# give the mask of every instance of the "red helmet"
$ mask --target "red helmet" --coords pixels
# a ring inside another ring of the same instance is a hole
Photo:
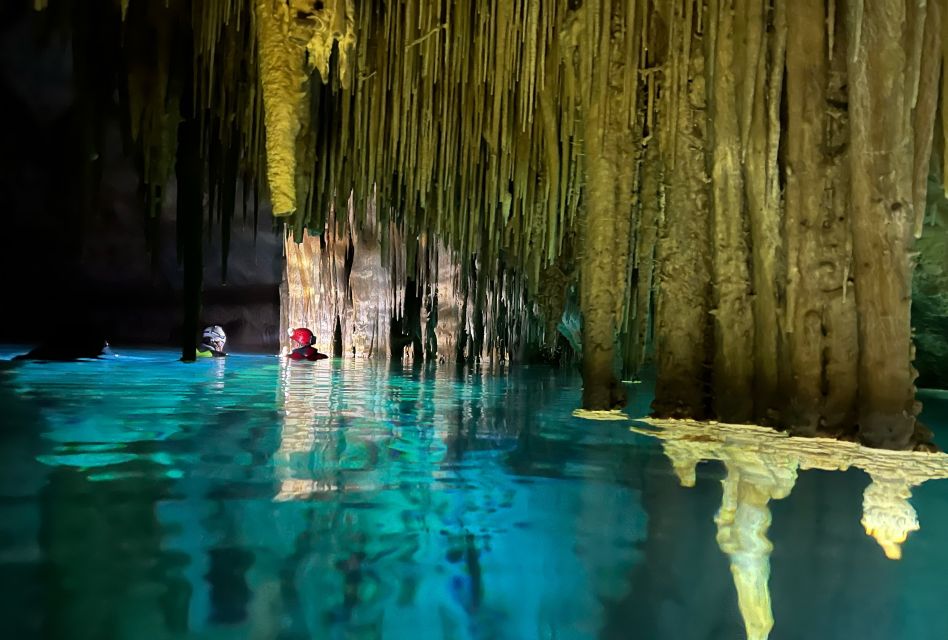
[[[291,339],[305,346],[309,346],[315,342],[315,336],[309,329],[305,328],[297,328],[291,332]]]

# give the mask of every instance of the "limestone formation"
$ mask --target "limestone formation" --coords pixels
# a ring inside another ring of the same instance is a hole
[[[217,220],[225,244],[242,193],[268,197],[293,242],[339,246],[371,229],[382,256],[405,256],[379,265],[398,301],[387,319],[389,343],[408,340],[419,354],[434,338],[419,327],[422,311],[430,317],[434,296],[458,315],[454,357],[468,362],[501,351],[513,358],[559,344],[559,317],[575,292],[581,315],[584,408],[608,411],[623,402],[620,374],[634,376],[650,357],[657,367],[656,415],[761,422],[801,434],[852,437],[881,448],[927,447],[927,431],[917,425],[910,309],[916,238],[925,228],[923,206],[931,159],[944,146],[943,57],[944,0],[658,0],[514,0],[472,4],[464,0],[205,0],[95,0],[96,11],[73,12],[77,74],[100,100],[120,96],[151,210],[156,212],[177,153],[177,128],[196,126],[207,201],[207,225],[182,228],[181,249],[185,235],[209,231]],[[348,351],[358,338],[335,311],[326,319]],[[447,256],[457,270],[448,301],[435,263]],[[51,0],[35,6],[53,16],[70,0]],[[301,252],[292,267],[313,271],[312,253]],[[558,273],[570,295],[549,295]],[[102,55],[107,40],[123,55]],[[334,275],[324,286],[347,286]]]

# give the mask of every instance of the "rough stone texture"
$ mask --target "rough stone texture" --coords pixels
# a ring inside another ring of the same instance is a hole
[[[714,390],[712,404],[715,415],[725,420],[735,421],[750,420],[753,415],[754,399],[752,394],[754,370],[754,319],[749,268],[750,255],[747,238],[738,105],[738,68],[735,63],[737,42],[743,35],[735,30],[734,16],[735,8],[734,0],[719,0],[710,4],[707,66],[709,163],[711,176],[713,307],[714,345],[712,375]]]
[[[619,24],[630,30],[634,25],[625,11],[630,6],[603,0],[586,3],[580,10],[583,21],[580,52],[582,57],[593,63],[592,74],[580,73],[583,101],[586,200],[581,222],[580,281],[580,303],[583,320],[583,408],[595,410],[611,409],[625,404],[625,393],[616,377],[617,345],[619,322],[628,292],[627,269],[631,248],[630,244],[634,156],[632,127],[629,116],[634,85],[630,88],[625,79],[627,74],[634,73],[625,54],[625,33]]]
[[[287,329],[306,326],[316,334],[316,348],[325,353],[331,353],[333,334],[338,319],[340,324],[343,356],[347,357],[384,358],[392,356],[392,319],[401,314],[405,298],[405,255],[398,241],[385,249],[379,241],[374,214],[370,215],[362,231],[351,225],[352,235],[337,236],[333,230],[339,225],[331,224],[323,237],[306,235],[300,244],[289,238],[285,239],[286,263],[282,300],[282,343],[284,352],[291,348]],[[450,253],[441,247],[432,265],[434,269],[427,291],[422,291],[421,328],[426,357],[453,360],[457,349],[461,319],[459,309],[461,302],[455,288],[459,269],[450,258]],[[414,358],[409,349],[405,359]]]
[[[677,59],[670,76],[666,81],[667,90],[659,108],[662,125],[661,144],[666,176],[664,218],[661,223],[656,253],[658,263],[655,326],[657,377],[653,410],[659,416],[704,417],[707,411],[706,394],[709,339],[709,308],[711,279],[709,205],[708,181],[705,162],[706,129],[703,122],[706,100],[704,77],[704,55],[699,38],[690,29],[668,44],[672,55]],[[675,130],[675,137],[664,134]]]
[[[914,433],[916,408],[910,325],[911,283],[911,251],[914,221],[912,184],[913,180],[913,132],[911,128],[912,89],[919,70],[909,67],[909,21],[904,0],[880,0],[861,4],[852,5],[849,18],[849,70],[854,271],[856,280],[856,301],[859,317],[859,437],[873,446],[899,449],[909,447]]]
[[[634,265],[633,270],[634,302],[630,311],[631,325],[626,363],[627,372],[637,376],[644,367],[651,340],[651,328],[654,316],[652,301],[655,288],[655,253],[663,196],[662,182],[664,178],[662,160],[657,139],[653,139],[647,144],[640,170],[640,195],[635,237]]]
[[[394,312],[396,291],[392,284],[391,272],[383,262],[380,246],[373,233],[353,233],[350,247],[350,235],[336,237],[330,230],[322,237],[306,235],[301,244],[288,237],[285,242],[286,262],[285,282],[286,292],[282,301],[282,343],[284,352],[292,348],[285,330],[300,327],[310,328],[316,336],[316,348],[329,354],[337,318],[340,322],[344,356],[385,357],[389,355],[389,323]]]
[[[835,56],[830,56],[827,31],[813,26],[826,23],[825,5],[820,1],[805,0],[788,13],[787,69],[786,236],[787,265],[785,339],[789,356],[789,383],[783,420],[795,433],[812,435],[820,431],[832,431],[854,423],[857,388],[857,347],[848,202],[842,197],[849,192],[842,160],[833,150],[845,148],[846,140],[830,140],[833,123],[846,115],[829,112],[830,75],[829,60],[846,55],[837,35]],[[833,96],[837,105],[847,96]]]
[[[741,0],[734,18],[738,27],[746,30],[747,38],[738,41],[746,71],[738,81],[742,86],[742,98],[739,107],[742,135],[741,141],[744,161],[744,184],[750,242],[754,250],[751,257],[754,321],[754,413],[758,421],[772,420],[782,400],[780,389],[782,358],[778,319],[783,291],[781,184],[777,159],[779,153],[781,96],[784,77],[786,38],[786,3],[776,3],[772,15],[757,0]]]

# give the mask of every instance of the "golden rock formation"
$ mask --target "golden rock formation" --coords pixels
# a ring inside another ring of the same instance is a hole
[[[652,430],[632,426],[634,432],[661,439],[664,451],[683,487],[695,486],[695,465],[704,460],[718,460],[724,463],[726,474],[723,484],[722,504],[714,520],[718,526],[717,543],[730,559],[739,605],[749,639],[766,639],[774,624],[768,586],[772,545],[765,535],[772,521],[768,501],[788,497],[800,470],[812,469],[833,470],[862,469],[872,478],[864,493],[862,526],[879,543],[888,559],[900,559],[908,534],[920,528],[916,512],[909,502],[912,488],[928,480],[948,478],[948,455],[940,453],[900,452],[872,449],[854,443],[822,438],[802,438],[756,426],[676,420],[646,419]]]
[[[615,363],[622,360],[628,375],[641,365],[651,324],[657,362],[656,415],[776,423],[798,434],[854,435],[871,446],[906,450],[927,442],[917,427],[910,315],[914,240],[924,222],[922,188],[928,177],[945,49],[942,2],[778,0],[555,0],[510,0],[483,5],[463,0],[402,0],[380,3],[345,0],[197,0],[101,2],[102,20],[73,14],[75,32],[114,37],[122,59],[76,68],[83,86],[103,86],[126,106],[149,197],[159,200],[171,167],[178,125],[199,127],[209,213],[231,220],[237,183],[252,186],[265,175],[274,214],[288,219],[294,241],[327,233],[332,210],[354,210],[341,224],[359,229],[374,208],[382,245],[405,243],[407,269],[391,275],[394,287],[431,288],[432,263],[419,268],[413,257],[419,238],[435,239],[455,255],[464,284],[459,287],[464,349],[481,353],[492,335],[482,322],[484,309],[534,307],[541,282],[576,238],[567,256],[583,319],[584,409],[609,410],[623,401]],[[507,323],[518,340],[545,341],[528,322]],[[542,295],[549,328],[565,296]],[[77,39],[77,54],[98,43]]]
[[[266,132],[267,173],[274,216],[288,216],[296,212],[298,192],[305,194],[309,184],[297,185],[301,172],[312,171],[312,167],[298,166],[310,158],[300,149],[306,145],[300,135],[309,125],[311,115],[310,100],[310,77],[313,70],[317,70],[325,83],[329,78],[329,57],[338,43],[340,79],[344,86],[349,86],[348,57],[355,44],[354,12],[353,1],[340,0],[325,3],[306,0],[258,0],[254,6],[257,32],[261,90],[263,95]]]

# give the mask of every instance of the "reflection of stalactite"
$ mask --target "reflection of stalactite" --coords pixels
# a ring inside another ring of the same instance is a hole
[[[920,529],[916,512],[908,501],[911,496],[911,484],[903,478],[883,478],[871,473],[872,482],[866,489],[864,494],[862,523],[868,535],[875,537],[889,559],[900,559],[902,554],[901,545],[906,540],[908,533]]]
[[[700,460],[710,458],[723,460],[728,476],[722,481],[723,491],[722,504],[714,519],[718,527],[717,541],[722,551],[727,554],[738,595],[738,603],[750,640],[766,639],[774,624],[768,585],[772,545],[766,536],[772,518],[768,504],[771,499],[781,499],[789,494],[796,480],[797,463],[786,455],[769,455],[734,447],[721,446],[715,441],[687,439],[668,439],[663,442],[663,448],[683,486],[692,487],[695,483],[695,467]]]
[[[659,438],[663,441],[663,448],[683,486],[695,486],[695,466],[702,460],[721,460],[726,468],[722,505],[715,518],[718,529],[717,542],[730,559],[740,609],[750,639],[766,639],[773,624],[768,584],[772,546],[765,535],[772,521],[768,501],[787,497],[795,485],[798,469],[846,470],[853,467],[864,469],[872,479],[864,494],[862,523],[867,534],[875,538],[889,559],[901,559],[901,547],[909,533],[920,528],[916,513],[909,501],[911,489],[927,480],[948,478],[948,455],[884,451],[866,448],[854,443],[818,438],[798,438],[756,426],[664,420],[645,420],[659,430],[632,428],[635,432]]]
[[[765,536],[772,520],[768,504],[771,499],[779,499],[788,496],[796,479],[796,466],[791,464],[787,467],[765,465],[763,461],[737,459],[726,460],[727,476],[723,482],[724,492],[721,508],[715,518],[718,529],[717,541],[720,547],[730,558],[731,570],[737,590],[739,607],[744,620],[749,640],[766,639],[774,624],[768,586],[772,545]]]

